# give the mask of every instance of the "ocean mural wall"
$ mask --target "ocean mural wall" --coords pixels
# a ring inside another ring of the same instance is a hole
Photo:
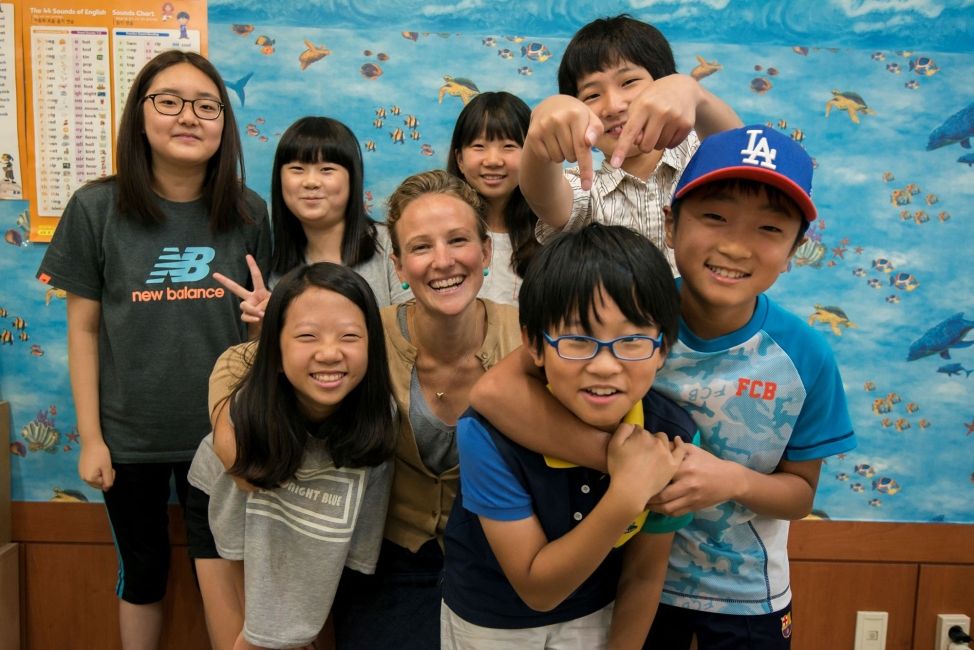
[[[974,25],[974,2],[832,0],[818,3],[711,0],[707,2],[481,2],[352,2],[209,2],[209,55],[228,83],[244,142],[248,184],[268,198],[272,157],[280,133],[299,116],[322,113],[344,121],[358,135],[366,162],[366,199],[374,219],[384,218],[383,200],[406,174],[444,165],[453,122],[467,99],[480,91],[508,89],[532,105],[556,91],[555,73],[562,53],[575,28],[600,15],[626,12],[657,25],[672,41],[679,71],[692,75],[736,109],[746,123],[766,123],[800,142],[817,161],[814,196],[821,216],[771,294],[828,338],[840,363],[859,440],[859,449],[824,464],[815,505],[817,516],[846,520],[974,522],[974,377],[974,280],[968,266],[974,229],[974,93],[970,86],[974,63],[968,39]],[[27,203],[0,201],[0,227],[6,232],[0,262],[5,285],[0,298],[0,398],[11,401],[14,422],[10,447],[14,500],[100,500],[77,476],[78,440],[68,378],[64,295],[33,280],[45,246],[27,241]]]

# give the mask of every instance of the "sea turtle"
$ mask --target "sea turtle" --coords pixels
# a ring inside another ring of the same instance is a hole
[[[852,122],[857,124],[860,122],[858,114],[870,115],[875,114],[875,111],[869,108],[863,99],[858,93],[833,89],[832,91],[833,97],[825,103],[825,116],[828,117],[833,107],[834,108],[847,111]]]
[[[834,306],[815,305],[815,310],[808,320],[809,325],[813,325],[816,323],[825,323],[829,325],[836,336],[841,336],[841,331],[838,327],[841,325],[847,328],[858,326],[849,320],[847,316],[841,308]]]
[[[460,77],[454,77],[450,75],[444,75],[444,79],[445,83],[439,88],[438,102],[442,103],[444,96],[447,95],[459,97],[465,105],[481,92],[474,82],[468,79]]]

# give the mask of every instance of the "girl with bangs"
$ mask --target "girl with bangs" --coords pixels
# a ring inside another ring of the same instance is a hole
[[[530,109],[521,99],[507,92],[486,92],[475,97],[459,115],[453,133],[447,171],[463,179],[480,194],[487,206],[487,224],[493,247],[493,260],[486,272],[480,297],[517,306],[519,287],[529,262],[538,247],[534,232],[537,220],[518,188],[521,151],[530,118]]]
[[[272,172],[271,197],[271,216],[274,238],[274,249],[268,286],[273,287],[277,279],[298,265],[327,261],[348,266],[364,277],[374,291],[379,308],[411,298],[411,292],[401,287],[389,257],[391,247],[387,230],[368,216],[364,202],[364,172],[359,142],[349,128],[340,121],[320,116],[307,116],[296,121],[284,132],[276,150]],[[223,283],[241,299],[241,319],[248,323],[260,323],[270,294],[261,277],[253,275],[254,288],[251,292],[230,280]]]

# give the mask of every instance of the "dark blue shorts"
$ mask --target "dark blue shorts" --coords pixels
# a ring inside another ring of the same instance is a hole
[[[696,611],[660,604],[644,649],[684,650],[689,648],[693,634],[697,636],[698,650],[787,650],[791,648],[792,618],[790,605],[777,612],[761,615],[733,615]]]
[[[111,489],[103,494],[115,543],[119,563],[116,593],[121,599],[133,604],[149,604],[161,601],[166,593],[170,555],[168,528],[168,511],[170,496],[170,478],[175,477],[176,494],[181,505],[185,506],[188,482],[186,477],[191,462],[169,462],[165,463],[113,464],[116,478]]]

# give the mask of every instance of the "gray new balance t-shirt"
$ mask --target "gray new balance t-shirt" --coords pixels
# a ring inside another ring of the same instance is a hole
[[[70,200],[39,269],[38,277],[51,285],[101,303],[99,342],[99,387],[101,430],[115,463],[191,461],[202,437],[211,429],[207,409],[207,381],[215,360],[226,348],[247,339],[236,298],[211,277],[220,272],[246,287],[251,279],[244,255],[252,254],[263,269],[269,266],[270,238],[266,207],[258,195],[245,189],[247,212],[253,223],[216,236],[210,230],[207,209],[201,201],[176,203],[156,198],[167,219],[162,225],[146,227],[116,214],[115,182],[91,184],[79,189]]]

